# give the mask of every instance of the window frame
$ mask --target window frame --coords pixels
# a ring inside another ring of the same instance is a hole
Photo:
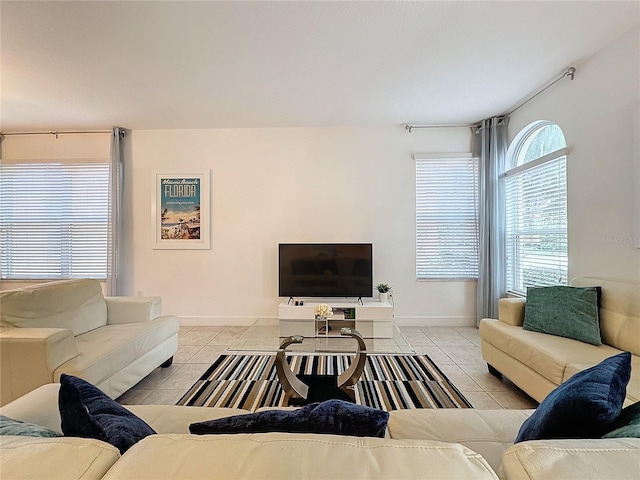
[[[508,150],[505,171],[503,175],[505,183],[505,269],[506,289],[508,294],[518,296],[526,296],[527,286],[524,281],[519,289],[515,278],[524,278],[522,262],[522,256],[518,252],[518,242],[512,241],[509,237],[510,226],[508,182],[512,178],[528,173],[539,174],[541,169],[546,167],[550,168],[555,166],[554,161],[564,172],[564,217],[565,221],[564,242],[567,250],[564,265],[564,281],[547,281],[530,286],[541,286],[567,284],[568,274],[568,240],[567,163],[569,152],[563,132],[560,126],[553,122],[542,120],[533,123],[523,128],[514,139]],[[525,157],[529,147],[541,130],[551,125],[558,127],[561,134],[564,146],[552,152],[548,152],[537,158],[527,161],[522,161]],[[561,256],[555,249],[556,259],[560,260]]]

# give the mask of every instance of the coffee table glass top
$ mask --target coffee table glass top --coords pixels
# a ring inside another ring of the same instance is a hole
[[[252,352],[276,352],[284,339],[279,336],[279,330],[277,320],[271,319],[259,319],[229,347],[227,351]],[[319,337],[305,337],[302,343],[288,345],[287,353],[356,353],[358,344],[356,340],[350,337],[342,337],[333,332]],[[395,324],[393,330],[393,338],[364,338],[367,354],[411,354],[415,352]]]

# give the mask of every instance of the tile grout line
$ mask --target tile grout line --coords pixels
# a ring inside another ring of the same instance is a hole
[[[455,377],[458,373],[447,374],[455,366],[465,378],[464,382],[474,390],[459,389],[463,393],[476,408],[535,408],[526,404],[526,396],[514,385],[507,381],[498,386],[495,382],[501,382],[486,371],[486,365],[481,357],[480,338],[477,330],[470,327],[401,327],[400,329],[416,353],[429,355],[436,364],[446,375]],[[118,400],[126,404],[130,398],[130,404],[144,404],[150,401],[176,403],[171,400],[180,389],[162,388],[163,385],[173,385],[169,382],[174,375],[178,376],[185,365],[202,365],[203,372],[219,354],[225,354],[244,329],[221,327],[207,327],[189,326],[180,328],[177,357],[181,348],[186,347],[187,352],[180,363],[175,361],[171,372],[158,368]],[[488,390],[479,381],[488,385],[495,384],[495,388]],[[511,402],[516,402],[514,407],[505,406]],[[485,367],[484,374],[480,368],[479,363]],[[178,386],[177,376],[173,384]],[[411,343],[412,337],[417,343]],[[148,393],[137,397],[142,392]],[[476,397],[475,404],[471,397]],[[504,397],[502,404],[499,397]],[[467,383],[472,382],[475,388]]]

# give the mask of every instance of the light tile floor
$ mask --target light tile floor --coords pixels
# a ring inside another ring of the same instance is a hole
[[[482,358],[478,329],[474,327],[401,327],[402,333],[418,354],[427,354],[463,394],[476,409],[508,409],[535,408],[537,403],[506,379],[500,380],[488,373],[486,364]],[[179,335],[179,347],[171,367],[164,369],[158,368],[134,387],[117,399],[122,404],[175,404],[192,384],[193,385],[219,355],[227,353],[227,348],[249,327],[235,327],[210,326],[206,327],[181,327]]]

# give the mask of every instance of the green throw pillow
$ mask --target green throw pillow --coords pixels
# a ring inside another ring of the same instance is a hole
[[[560,336],[577,340],[594,345],[602,345],[599,323],[599,297],[600,287],[586,287],[553,286],[549,287],[529,287],[527,293],[523,329]]]
[[[0,414],[0,435],[26,436],[37,437],[56,437],[61,436],[56,432],[46,427],[10,418]]]
[[[637,402],[623,409],[617,419],[613,423],[609,432],[602,437],[605,438],[640,438],[640,402]]]

